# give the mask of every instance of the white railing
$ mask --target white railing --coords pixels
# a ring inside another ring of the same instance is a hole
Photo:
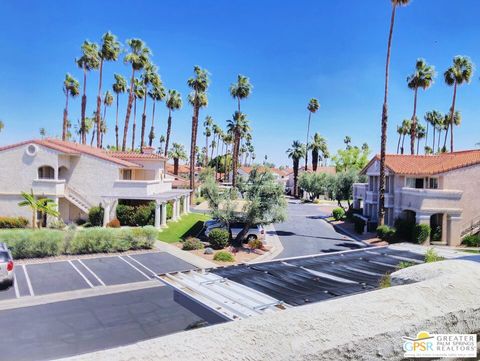
[[[65,189],[65,195],[68,200],[74,204],[80,209],[85,212],[89,212],[87,211],[92,207],[91,203],[87,200],[85,198],[80,192],[68,185],[67,185]]]
[[[160,180],[119,180],[114,182],[113,189],[111,190],[111,194],[104,194],[119,197],[127,197],[133,195],[139,197],[146,196],[150,196],[171,190],[171,182],[163,182]]]

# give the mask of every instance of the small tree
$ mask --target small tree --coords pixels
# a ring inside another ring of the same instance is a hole
[[[42,198],[36,199],[32,189],[30,193],[22,192],[21,195],[25,199],[17,204],[22,207],[27,206],[31,208],[32,214],[32,228],[36,230],[37,224],[37,212],[39,212],[43,215],[50,215],[55,217],[59,217],[59,213],[56,208],[57,206],[55,202],[51,199],[47,198]]]
[[[310,200],[316,200],[320,195],[325,194],[327,182],[327,174],[323,173],[311,173],[305,172],[300,175],[299,180],[299,186],[302,190],[310,195]]]

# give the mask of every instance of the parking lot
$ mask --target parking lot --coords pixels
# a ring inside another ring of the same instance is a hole
[[[10,299],[27,297],[92,288],[131,283],[154,279],[157,274],[161,273],[191,269],[195,267],[165,252],[149,252],[138,254],[79,259],[31,264],[16,265],[14,269],[15,277],[15,286],[8,289],[0,290],[0,301]]]

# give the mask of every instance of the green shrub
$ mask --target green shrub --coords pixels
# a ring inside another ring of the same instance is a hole
[[[155,203],[152,202],[151,204],[138,206],[136,209],[134,217],[134,221],[137,226],[141,226],[141,227],[149,225],[154,225],[155,213]]]
[[[67,226],[61,218],[58,218],[53,220],[48,224],[48,228],[61,230],[65,228]]]
[[[415,265],[414,263],[406,261],[403,261],[399,263],[396,268],[398,269],[398,270],[407,268]]]
[[[28,220],[26,218],[22,217],[0,217],[0,228],[3,229],[21,228],[25,228],[28,224]]]
[[[204,198],[200,196],[198,197],[196,197],[195,200],[195,205],[198,205],[205,201],[205,198]]]
[[[167,219],[172,219],[173,215],[173,205],[171,203],[167,203],[166,207],[167,211]]]
[[[345,210],[343,208],[339,207],[336,208],[332,210],[332,215],[336,221],[342,220],[345,215]]]
[[[64,232],[56,230],[46,229],[36,230],[36,231],[24,229],[25,230],[6,230],[0,232],[0,242],[5,242],[8,246],[12,253],[12,256],[17,259],[22,258],[47,257],[59,255],[63,248],[63,242]]]
[[[262,241],[258,239],[253,239],[248,242],[248,246],[252,249],[262,249],[263,247],[264,246]]]
[[[376,230],[377,234],[377,237],[384,241],[390,242],[394,241],[396,233],[395,229],[386,225],[381,225],[383,226],[378,226]]]
[[[400,218],[397,218],[394,225],[396,230],[396,235],[399,240],[401,240],[409,242],[413,242],[415,239],[415,222]]]
[[[379,288],[386,288],[391,287],[391,278],[390,274],[385,274],[380,280],[379,284]]]
[[[135,212],[135,207],[127,205],[122,204],[118,204],[116,210],[116,216],[118,220],[119,220],[121,225],[126,226],[135,226],[135,218],[134,220]]]
[[[463,238],[462,243],[463,244],[468,247],[479,247],[480,245],[480,235],[468,235]]]
[[[414,239],[415,243],[419,244],[423,244],[425,242],[429,239],[431,229],[429,225],[425,224],[416,224],[414,230]]]
[[[444,260],[445,258],[438,255],[434,249],[433,248],[429,248],[431,249],[428,249],[425,255],[425,263],[430,263]]]
[[[188,237],[183,243],[182,250],[188,250],[186,251],[193,250],[203,249],[204,247],[203,243],[197,238],[192,237]]]
[[[93,226],[103,226],[104,210],[101,206],[94,206],[96,207],[92,207],[89,211],[88,218],[89,223]]]
[[[234,262],[234,258],[233,254],[227,251],[218,251],[220,252],[216,252],[213,258],[213,260],[223,262]]]
[[[229,233],[227,230],[219,228],[215,228],[209,233],[208,237],[208,241],[213,249],[221,249],[225,248],[228,244],[229,240]]]
[[[119,220],[115,218],[113,219],[107,223],[106,227],[111,228],[120,228],[121,225]]]
[[[354,229],[356,233],[361,234],[364,232],[365,224],[366,224],[364,220],[358,217],[355,217],[353,218],[354,222]]]

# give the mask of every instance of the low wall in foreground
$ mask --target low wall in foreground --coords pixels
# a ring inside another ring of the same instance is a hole
[[[425,330],[431,333],[480,333],[480,263],[462,260],[449,260],[405,269],[392,275],[392,282],[401,285],[371,292],[289,309],[282,312],[185,332],[141,342],[127,346],[69,358],[69,360],[217,360],[221,361],[238,360],[289,360],[400,360],[403,356],[401,336],[416,336],[418,331]]]

